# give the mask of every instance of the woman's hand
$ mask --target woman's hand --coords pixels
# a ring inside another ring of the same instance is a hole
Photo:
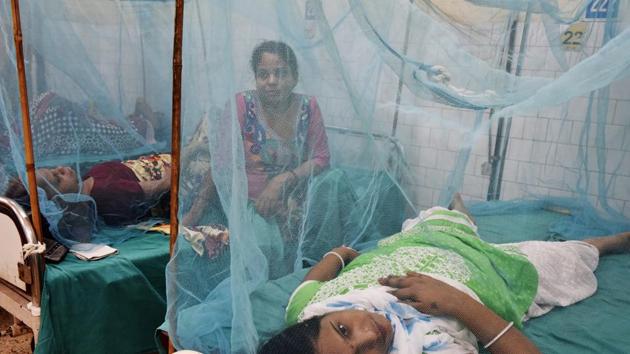
[[[358,256],[360,255],[358,251],[357,251],[352,248],[345,246],[341,246],[331,250],[331,252],[334,252],[340,255],[344,260],[346,266],[353,260]]]
[[[339,259],[334,255],[330,254],[325,256],[314,266],[310,270],[305,277],[304,281],[310,280],[325,281],[334,279],[342,268]],[[329,252],[334,252],[343,258],[345,265],[347,265],[359,255],[357,251],[349,247],[342,246],[333,249]]]
[[[426,314],[438,316],[443,315],[453,315],[457,309],[457,306],[462,303],[465,299],[470,297],[459,290],[441,281],[429,276],[413,272],[409,272],[406,276],[401,277],[391,276],[379,279],[379,284],[392,287],[397,289],[389,292],[398,298],[401,302],[405,303]]]
[[[160,181],[159,190],[157,191],[161,194],[165,193],[169,191],[170,191],[172,174],[172,168],[169,164],[164,164],[164,169],[162,173],[162,178],[158,181]]]
[[[255,207],[259,214],[266,218],[272,217],[282,210],[282,199],[281,197],[282,191],[286,183],[290,181],[292,177],[292,173],[283,173],[272,178],[268,183],[255,202]]]
[[[534,344],[516,328],[500,317],[490,309],[463,292],[441,281],[427,275],[411,272],[407,276],[399,277],[390,276],[390,277],[379,279],[380,284],[396,288],[391,293],[403,302],[426,314],[438,316],[445,315],[454,317],[470,330],[482,344],[491,344],[488,349],[492,354],[509,354],[513,353],[534,354],[540,353]],[[507,328],[507,331],[497,338],[498,334]]]
[[[255,207],[259,214],[264,217],[267,218],[274,216],[281,208],[281,204],[280,193],[282,189],[282,185],[278,183],[271,180],[264,189],[256,200],[255,203]]]
[[[144,193],[146,200],[154,200],[160,198],[162,195],[170,190],[171,180],[171,167],[168,165],[164,165],[164,169],[161,179],[146,181],[140,181],[139,183]]]

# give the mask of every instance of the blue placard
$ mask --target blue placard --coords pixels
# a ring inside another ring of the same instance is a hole
[[[599,19],[614,18],[617,16],[619,5],[619,0],[591,0],[587,6],[585,16],[586,19]]]

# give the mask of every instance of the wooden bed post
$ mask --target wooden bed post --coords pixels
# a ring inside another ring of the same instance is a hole
[[[182,55],[183,22],[184,6],[184,0],[176,0],[175,7],[174,34],[173,65],[172,120],[172,139],[171,143],[172,155],[172,166],[170,204],[170,254],[173,255],[174,248],[178,233],[178,197],[179,183],[180,161],[180,134],[181,112],[181,89]],[[169,338],[169,354],[175,351],[171,340]]]
[[[170,205],[170,251],[172,256],[174,245],[178,232],[178,199],[180,160],[181,100],[181,83],[182,61],[183,16],[184,6],[183,0],[176,0],[173,61],[173,77],[172,110],[172,139],[171,143],[172,155],[172,165]]]
[[[20,105],[22,117],[22,125],[24,138],[25,160],[28,183],[32,222],[38,242],[43,243],[44,241],[42,229],[41,216],[38,203],[38,198],[33,150],[29,108],[23,50],[21,25],[19,5],[19,0],[11,0],[12,9],[13,33],[16,56],[16,60],[18,80],[20,96]],[[34,262],[30,265],[35,268],[32,272],[34,277],[31,288],[33,298],[32,299],[33,305],[40,307],[42,279],[44,263],[43,257],[36,256]]]

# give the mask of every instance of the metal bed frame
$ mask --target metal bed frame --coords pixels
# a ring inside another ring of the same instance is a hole
[[[3,245],[0,249],[0,306],[12,315],[15,323],[10,327],[14,336],[23,332],[22,323],[32,329],[35,343],[37,342],[40,324],[40,308],[43,268],[43,255],[39,253],[32,254],[24,259],[23,246],[29,244],[37,244],[37,239],[32,225],[28,215],[16,202],[8,198],[0,197],[0,217],[1,241]]]

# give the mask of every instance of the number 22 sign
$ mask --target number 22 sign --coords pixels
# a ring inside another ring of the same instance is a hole
[[[617,12],[619,4],[619,0],[590,0],[587,6],[585,15],[585,19],[599,19],[614,18],[617,16]]]
[[[585,39],[586,32],[587,26],[585,22],[576,22],[568,27],[561,37],[562,45],[565,50],[578,51],[580,50]]]

